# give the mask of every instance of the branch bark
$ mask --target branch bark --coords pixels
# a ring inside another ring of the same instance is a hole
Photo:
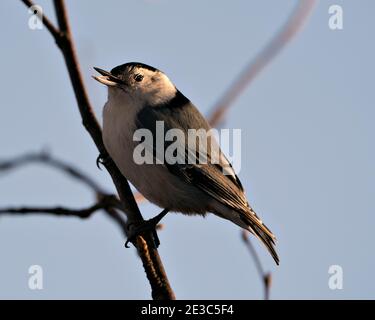
[[[53,157],[51,154],[45,151],[40,151],[42,152],[28,153],[11,159],[0,161],[0,171],[7,171],[18,168],[18,167],[32,163],[40,163],[51,167],[59,170],[81,183],[85,185],[91,189],[97,194],[106,194],[106,192],[90,177],[71,165],[63,161]]]
[[[282,29],[273,37],[269,43],[244,69],[238,77],[213,107],[209,122],[213,127],[219,126],[229,109],[237,98],[253,80],[297,33],[303,26],[317,1],[313,0],[306,0],[300,2]],[[44,14],[43,23],[55,40],[63,55],[68,71],[84,126],[91,136],[99,151],[103,156],[108,157],[102,139],[101,129],[91,106],[83,81],[73,40],[66,8],[63,0],[54,0],[55,8],[58,24],[58,29]],[[141,258],[152,289],[152,298],[157,299],[174,299],[175,297],[169,283],[157,250],[150,234],[145,234],[144,237],[139,236],[134,243]],[[111,159],[104,164],[110,174],[118,192],[129,222],[144,221],[129,185]],[[15,213],[29,213],[29,211],[62,215],[89,216],[99,208],[100,202],[88,208],[77,210],[62,208],[9,208],[1,209],[0,213],[7,209]],[[253,257],[258,271],[263,280],[265,291],[265,298],[268,300],[271,282],[271,274],[264,271],[256,252],[246,234],[243,234],[243,239],[250,253]],[[90,178],[86,179],[73,170],[58,161],[46,161],[47,164],[65,171],[75,178],[90,186],[97,194],[99,199],[106,195]],[[120,225],[126,236],[127,230],[125,221],[114,208],[110,207],[103,208],[112,219]],[[29,7],[35,4],[29,0],[20,0]],[[136,194],[137,200],[142,201],[142,194]]]
[[[0,208],[0,215],[11,214],[18,214],[22,215],[35,214],[45,214],[59,216],[68,216],[81,218],[83,219],[88,218],[95,212],[101,209],[105,209],[113,205],[107,197],[103,198],[97,203],[87,208],[79,209],[73,209],[62,207],[14,207]]]
[[[259,276],[262,280],[263,285],[264,289],[264,300],[269,300],[270,296],[270,292],[272,280],[272,274],[269,272],[265,272],[259,257],[248,236],[249,232],[245,230],[241,231],[242,239],[249,252],[249,253],[253,259]]]
[[[36,163],[43,164],[60,171],[73,179],[74,179],[86,186],[95,194],[97,201],[102,201],[105,197],[108,201],[108,206],[103,206],[104,211],[109,218],[118,225],[124,236],[127,237],[127,228],[126,221],[116,208],[118,208],[121,204],[120,200],[113,194],[109,194],[90,177],[80,170],[72,165],[54,157],[45,151],[42,151],[38,153],[29,153],[10,159],[0,161],[0,172],[5,172],[16,169],[29,164]],[[0,209],[5,213],[22,214],[22,211],[27,211],[23,213],[32,213],[36,209],[42,213],[49,213],[53,214],[55,208],[37,208],[25,207],[21,208],[9,207],[11,208]],[[66,209],[66,216],[80,216],[80,213],[75,214],[77,210]]]
[[[44,15],[43,22],[54,38],[63,55],[75,95],[82,120],[84,126],[92,138],[100,153],[108,158],[108,154],[103,143],[101,128],[92,108],[82,77],[65,4],[63,0],[55,0],[54,5],[58,23],[59,31],[55,32],[56,29]],[[174,293],[170,285],[157,249],[155,245],[150,232],[142,236],[138,236],[134,242],[135,246],[142,261],[146,274],[151,286],[151,292],[153,299],[175,299]],[[130,188],[128,182],[119,170],[113,161],[109,158],[104,165],[111,176],[119,195],[129,223],[144,221]],[[32,1],[21,0],[29,7],[33,5]]]

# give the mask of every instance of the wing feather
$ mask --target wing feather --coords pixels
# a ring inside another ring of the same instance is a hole
[[[203,147],[197,151],[189,149],[188,143],[185,143],[185,154],[181,155],[185,159],[194,154],[199,160],[199,153],[208,154],[207,163],[201,164],[166,164],[169,171],[188,183],[195,185],[218,201],[236,210],[246,210],[248,203],[244,194],[242,185],[239,179],[235,173],[230,163],[221,151],[214,137],[210,137],[211,140],[207,141],[207,150]],[[189,129],[193,129],[197,130],[202,129],[209,131],[211,128],[205,119],[193,104],[178,91],[175,99],[167,105],[153,106],[146,106],[137,114],[137,126],[140,128],[148,128],[156,137],[156,121],[164,121],[164,134],[170,129],[181,129],[187,138]],[[209,156],[213,145],[219,152],[218,163],[211,163]],[[164,151],[173,142],[164,141]],[[152,152],[158,154],[154,144]]]
[[[222,204],[236,212],[244,223],[248,230],[254,234],[262,241],[278,264],[279,259],[274,248],[275,235],[265,226],[248,204],[242,185],[229,162],[218,146],[216,140],[212,136],[212,140],[208,141],[205,149],[193,150],[189,149],[189,145],[185,140],[185,148],[179,156],[186,160],[194,154],[197,160],[202,152],[208,157],[206,163],[198,163],[190,164],[189,162],[172,164],[164,163],[169,171],[180,179],[187,183],[195,186]],[[170,129],[182,129],[187,140],[189,129],[203,129],[207,131],[211,129],[209,125],[201,114],[191,102],[178,91],[176,97],[168,105],[150,106],[145,107],[137,114],[138,128],[146,128],[152,131],[154,138],[156,135],[156,121],[164,121],[164,134]],[[211,141],[219,153],[219,159],[218,163],[213,163],[209,157],[211,149]],[[155,150],[155,145],[149,147],[154,149],[149,151],[155,156],[161,153]],[[172,143],[164,140],[164,151]]]

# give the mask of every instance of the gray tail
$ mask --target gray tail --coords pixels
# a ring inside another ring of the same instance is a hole
[[[277,253],[275,249],[275,244],[276,238],[272,232],[262,222],[251,208],[249,208],[250,212],[244,212],[241,216],[242,221],[247,225],[249,231],[255,235],[265,246],[275,261],[278,266],[279,264],[279,258]]]

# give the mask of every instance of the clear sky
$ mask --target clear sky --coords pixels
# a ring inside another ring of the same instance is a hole
[[[375,1],[324,0],[320,2],[303,32],[276,58],[236,102],[228,116],[224,127],[242,129],[242,168],[240,176],[251,204],[277,236],[281,263],[278,268],[261,245],[253,241],[265,268],[273,274],[271,298],[324,299],[375,298],[374,259],[373,251],[375,216],[375,153],[373,140],[375,112],[374,69],[375,46],[373,41]],[[67,2],[80,60],[91,99],[99,118],[106,98],[106,89],[91,78],[93,65],[108,69],[128,61],[141,61],[165,71],[178,87],[205,114],[248,61],[255,56],[286,20],[297,1],[288,0],[226,1],[174,1],[170,0],[126,1],[96,1],[81,0]],[[0,218],[0,298],[150,298],[150,288],[135,250],[123,248],[124,239],[118,228],[100,212],[88,220],[37,216]],[[75,100],[62,57],[46,30],[29,30],[28,25],[29,14],[20,0],[0,0],[1,73],[0,144],[0,159],[47,148],[56,156],[82,169],[109,191],[115,190],[108,175],[95,167],[97,151],[81,124]],[[203,218],[169,214],[164,221],[165,227],[159,234],[161,240],[160,253],[177,298],[262,299],[262,287],[253,262],[241,241],[239,227],[213,216]],[[41,166],[30,166],[0,177],[0,207],[11,205],[64,205],[78,208],[90,205],[94,200],[90,191],[59,173]],[[344,30],[332,31],[328,26],[328,7],[333,4],[341,4],[344,11]],[[36,264],[42,266],[44,274],[44,290],[37,291],[28,289],[28,267]],[[328,284],[328,267],[339,264],[343,269],[343,290],[330,290]],[[140,208],[147,219],[161,210],[145,202]],[[55,20],[50,1],[40,1],[45,13]]]

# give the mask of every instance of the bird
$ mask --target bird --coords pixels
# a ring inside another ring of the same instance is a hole
[[[179,130],[186,139],[191,129],[209,131],[211,127],[205,118],[191,101],[179,91],[165,73],[152,66],[138,62],[130,62],[114,67],[110,72],[97,67],[93,68],[101,75],[92,77],[108,87],[108,97],[103,109],[103,141],[108,154],[126,179],[148,200],[163,209],[160,214],[145,222],[145,228],[153,228],[169,211],[178,212],[188,215],[205,215],[210,213],[230,221],[255,235],[267,249],[278,266],[279,258],[275,248],[276,237],[266,226],[251,207],[246,197],[244,189],[232,166],[219,147],[215,137],[208,137],[208,147],[199,147],[198,153],[206,152],[208,161],[213,158],[213,149],[217,150],[216,164],[209,161],[195,163],[191,161],[180,161],[173,163],[160,161],[159,157],[165,155],[165,150],[174,142],[165,140],[161,149],[154,143],[147,143],[146,152],[156,161],[139,164],[134,157],[134,151],[141,142],[134,138],[139,130],[147,130],[153,135],[157,134],[157,125],[162,122],[164,132],[171,130]],[[185,160],[192,154],[197,155],[197,151],[190,148],[189,144],[178,149],[179,155]],[[139,228],[133,236],[145,229]]]

